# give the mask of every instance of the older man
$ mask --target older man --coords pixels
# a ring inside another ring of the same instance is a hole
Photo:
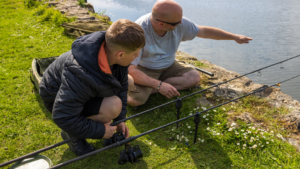
[[[196,70],[183,64],[179,63],[175,60],[175,54],[181,41],[193,40],[196,37],[213,39],[218,40],[234,40],[239,44],[248,43],[252,38],[227,32],[223,30],[216,28],[204,26],[200,26],[195,24],[183,16],[182,8],[179,4],[171,0],[160,0],[155,3],[152,12],[141,17],[135,22],[140,25],[141,25],[145,32],[146,44],[140,53],[139,57],[134,60],[129,67],[129,82],[128,103],[132,106],[138,106],[144,104],[147,100],[150,94],[159,92],[160,93],[168,98],[180,95],[178,90],[183,90],[194,86],[200,82],[200,76]]]

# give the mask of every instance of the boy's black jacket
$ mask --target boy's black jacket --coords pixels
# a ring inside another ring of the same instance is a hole
[[[97,32],[84,36],[80,37],[73,42],[71,51],[66,52],[57,58],[46,70],[40,84],[40,97],[46,102],[54,102],[52,116],[55,123],[63,130],[78,138],[92,138],[97,139],[102,138],[105,132],[105,126],[101,123],[92,120],[80,115],[85,103],[92,98],[97,97],[108,97],[116,95],[122,100],[122,112],[114,121],[120,120],[126,118],[127,107],[128,73],[128,67],[118,65],[114,65],[114,71],[112,71],[112,75],[104,73],[100,68],[98,64],[98,54],[101,46],[105,39],[105,31],[101,32]]]

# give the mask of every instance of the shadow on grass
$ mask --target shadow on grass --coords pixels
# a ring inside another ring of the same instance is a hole
[[[195,125],[192,118],[179,122],[179,129],[176,129],[176,124],[167,127],[156,131],[143,137],[145,137],[153,142],[152,145],[155,145],[166,151],[163,153],[155,151],[151,153],[157,153],[156,157],[158,158],[162,155],[166,159],[157,159],[157,165],[152,165],[153,168],[160,168],[164,166],[167,167],[169,163],[176,163],[174,164],[170,164],[170,166],[175,165],[178,169],[182,166],[188,166],[181,160],[186,160],[186,163],[192,163],[198,168],[204,167],[221,168],[227,168],[232,166],[232,162],[218,141],[210,138],[212,137],[206,130],[205,125],[200,123],[197,136],[197,143],[193,144],[194,136],[194,132],[190,133],[191,128],[186,131],[187,125],[186,127],[187,120],[193,129]],[[175,102],[134,118],[130,120],[137,130],[142,133],[177,120]],[[146,104],[138,107],[138,110],[134,110],[130,106],[127,116],[128,117],[168,102],[175,100],[175,98],[171,99],[167,99],[158,93],[150,97]],[[201,97],[200,93],[182,100],[183,106],[181,110],[180,118],[188,116],[191,110],[197,107],[195,99]],[[181,143],[176,138],[177,135],[183,136],[182,132],[184,129],[184,135],[189,137],[189,141],[187,146],[183,138]],[[192,159],[193,162],[180,157],[181,153],[186,154],[186,152],[189,154],[188,159]],[[182,91],[180,97],[190,94],[196,91],[192,90],[193,91]],[[204,143],[199,143],[198,137],[206,139]]]
[[[36,98],[36,100],[38,103],[40,108],[43,112],[45,116],[48,120],[50,120],[54,123],[52,119],[52,114],[48,111],[44,105],[44,103],[39,94],[39,92],[33,84],[32,89],[32,90]]]
[[[136,163],[133,166],[130,162],[124,163],[126,164],[120,165],[118,164],[118,160],[120,156],[120,152],[126,147],[123,144],[122,146],[109,149],[92,156],[83,159],[70,164],[63,167],[61,168],[75,168],[94,169],[105,168],[109,169],[120,168],[148,168],[146,162],[141,158],[140,162]],[[71,150],[70,148],[66,146],[67,147],[64,152],[60,161],[58,161],[56,165],[67,161],[73,159],[77,157]],[[143,157],[147,157],[150,155],[150,151],[149,147],[142,142],[137,140],[131,143],[132,147],[134,145],[139,145],[143,152]],[[99,140],[93,139],[95,140],[89,139],[88,138],[88,142],[94,145],[96,149],[100,149],[103,148],[103,139]]]

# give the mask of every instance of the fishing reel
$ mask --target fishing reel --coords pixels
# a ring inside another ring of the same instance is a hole
[[[139,145],[137,145],[133,147],[132,148],[129,144],[125,144],[125,148],[120,154],[119,161],[118,159],[118,164],[121,165],[126,164],[124,163],[129,162],[133,164],[134,163],[136,163],[140,161],[140,160],[138,159],[143,157],[143,153],[139,147]]]
[[[124,140],[125,138],[124,133],[123,135],[122,130],[121,130],[117,132],[111,137],[112,138],[106,139],[104,141],[103,147],[107,146],[120,141]]]

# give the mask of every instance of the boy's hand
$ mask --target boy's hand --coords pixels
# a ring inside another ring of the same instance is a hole
[[[110,126],[111,122],[107,122],[109,123],[104,123],[105,127],[105,133],[103,137],[104,138],[106,138],[107,139],[112,137],[115,132],[115,130],[118,128],[115,126]]]
[[[126,122],[122,122],[118,124],[117,125],[117,131],[118,131],[122,130],[124,135],[125,135],[126,140],[129,136],[129,130],[125,123]]]

